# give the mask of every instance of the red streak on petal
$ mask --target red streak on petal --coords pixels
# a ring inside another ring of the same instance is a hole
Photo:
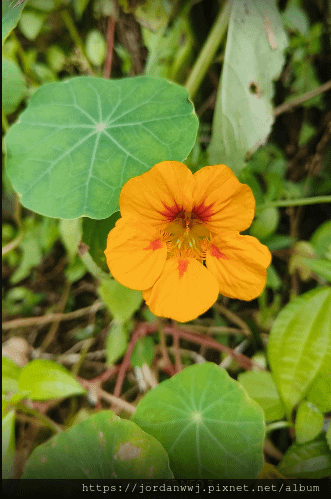
[[[193,208],[192,212],[195,217],[199,219],[203,222],[208,222],[214,213],[212,209],[213,205],[214,204],[206,205],[203,202]]]
[[[145,250],[150,250],[150,249],[154,251],[163,247],[162,241],[160,239],[156,239],[152,241],[151,241],[148,247],[142,248]]]
[[[216,257],[218,259],[222,258],[223,259],[229,259],[228,257],[221,252],[217,246],[213,245],[211,245],[210,248],[210,255]]]
[[[167,220],[172,221],[176,219],[183,211],[183,209],[178,206],[176,202],[175,203],[174,205],[170,207],[163,203],[164,205],[164,210],[159,213],[164,216]]]
[[[180,278],[181,278],[187,270],[187,269],[189,262],[190,261],[186,260],[179,259],[178,262],[179,279]]]

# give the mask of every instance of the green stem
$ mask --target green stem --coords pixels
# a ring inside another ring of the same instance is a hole
[[[257,206],[257,209],[261,211],[261,210],[272,207],[281,207],[300,206],[316,204],[331,203],[331,194],[326,196],[318,196],[306,198],[273,201],[263,204]]]
[[[226,32],[232,6],[232,0],[226,0],[213,26],[201,51],[184,86],[192,99],[198,90],[202,81],[204,78],[217,50]]]
[[[266,433],[269,433],[275,430],[284,428],[289,427],[293,426],[292,425],[290,422],[286,421],[275,421],[277,422],[270,423],[270,424],[266,426]]]
[[[82,55],[83,56],[86,63],[91,74],[93,74],[93,70],[90,62],[87,56],[85,49],[84,44],[81,38],[71,17],[68,11],[66,10],[61,10],[60,13],[63,20],[69,32],[71,37],[75,44],[80,50]]]
[[[105,272],[96,264],[91,256],[88,252],[79,252],[79,255],[84,264],[89,272],[97,279],[102,281],[105,280],[109,280],[111,279],[111,275]]]
[[[17,409],[34,417],[41,422],[47,427],[51,429],[53,432],[58,433],[62,431],[62,428],[56,423],[48,417],[47,416],[32,408],[28,407],[24,404],[23,403],[19,403],[18,405],[17,403]]]

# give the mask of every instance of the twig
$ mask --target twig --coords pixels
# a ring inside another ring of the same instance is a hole
[[[199,335],[185,331],[184,331],[173,325],[174,326],[165,326],[164,329],[165,334],[173,334],[173,330],[175,329],[180,337],[188,340],[189,341],[203,345],[206,347],[212,348],[220,351],[225,352],[233,357],[243,368],[247,370],[251,370],[253,366],[253,361],[249,358],[218,342],[208,337]],[[256,366],[260,369],[262,367]]]
[[[232,322],[238,326],[239,326],[242,331],[242,334],[244,334],[251,337],[251,333],[246,323],[237,315],[222,305],[218,303],[216,305],[215,303],[215,308],[222,314]]]
[[[98,388],[97,392],[100,397],[108,402],[112,404],[116,404],[117,405],[128,412],[132,414],[135,412],[136,407],[128,402],[125,401],[120,398],[116,397],[100,388]]]
[[[42,325],[56,321],[63,321],[70,320],[87,315],[91,313],[94,313],[101,309],[105,307],[104,302],[100,301],[96,301],[90,306],[68,313],[54,313],[43,316],[16,319],[2,323],[2,329],[8,330],[23,327],[28,327],[36,325]]]
[[[58,320],[53,322],[40,347],[40,351],[42,352],[46,350],[51,343],[52,343],[54,339],[60,323],[60,320]],[[70,289],[71,286],[69,282],[66,282],[64,291],[57,306],[57,311],[58,313],[62,313],[65,308],[67,301],[69,297]]]
[[[115,13],[114,13],[109,16],[107,35],[107,48],[105,64],[104,65],[103,76],[105,79],[109,79],[111,75],[111,71],[113,55],[114,36],[115,32]],[[116,9],[115,3],[114,1],[113,4]]]
[[[214,334],[225,334],[244,335],[248,335],[247,330],[244,330],[236,328],[231,327],[215,326],[211,326],[197,325],[193,324],[189,326],[181,325],[181,329],[192,331],[195,331],[199,333]]]
[[[273,113],[274,116],[279,116],[279,115],[288,111],[292,109],[293,107],[298,106],[307,101],[331,89],[331,79],[320,86],[294,99],[288,101],[274,108]]]
[[[125,354],[123,360],[119,369],[115,387],[114,392],[114,397],[119,397],[121,393],[122,385],[124,381],[125,375],[130,365],[130,360],[134,347],[136,343],[139,338],[144,336],[149,333],[154,332],[158,329],[158,323],[143,323],[139,324],[133,333]]]

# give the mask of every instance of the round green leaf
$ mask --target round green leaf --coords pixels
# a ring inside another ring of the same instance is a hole
[[[143,429],[158,439],[169,454],[171,468],[177,478],[219,478],[223,479],[244,478],[255,478],[263,465],[263,443],[265,430],[262,410],[256,402],[251,399],[237,381],[233,380],[226,371],[209,362],[188,367],[168,380],[161,383],[145,395],[139,403],[132,419]]]
[[[194,143],[198,125],[198,121],[185,88],[160,78],[140,76],[118,80],[107,80],[91,77],[75,77],[68,81],[42,85],[33,95],[26,110],[20,115],[20,122],[13,125],[6,137],[8,175],[15,189],[21,196],[21,203],[33,211],[52,217],[70,219],[86,216],[96,219],[106,218],[119,209],[118,200],[121,187],[132,177],[144,173],[157,163],[166,160],[184,160]]]
[[[328,477],[331,473],[331,452],[324,438],[322,438],[303,444],[292,444],[290,448],[288,449],[278,467],[279,472],[286,476],[297,478],[309,478],[316,479]]]
[[[157,440],[140,429],[137,425],[130,421],[121,419],[108,410],[97,413],[54,437],[34,450],[27,463],[23,478],[60,479],[150,479],[167,479],[173,477],[169,464],[168,456],[162,446]]]
[[[29,397],[33,400],[45,400],[55,398],[62,398],[85,393],[85,391],[82,387],[68,371],[62,366],[54,362],[41,359],[33,360],[22,369],[18,382],[19,390],[29,392]]]
[[[269,337],[268,350],[268,356],[274,380],[285,405],[285,409],[289,417],[294,406],[300,402],[306,394],[317,374],[329,373],[331,362],[331,289],[327,287],[321,287],[306,293],[296,298],[286,305],[275,320]]]
[[[2,94],[2,103],[5,114],[10,114],[14,112],[18,106],[25,96],[27,89],[24,77],[20,69],[14,62],[2,58],[2,71],[3,77],[2,81],[3,85]]]
[[[282,419],[284,416],[284,409],[275,384],[272,379],[271,373],[266,371],[249,371],[239,375],[238,380],[242,386],[246,389],[247,393],[261,406],[264,411],[266,421],[270,421]]]
[[[311,402],[304,401],[300,403],[296,416],[295,423],[295,428],[296,440],[299,444],[307,442],[312,440],[318,436],[322,430],[324,418],[322,412],[315,406]]]

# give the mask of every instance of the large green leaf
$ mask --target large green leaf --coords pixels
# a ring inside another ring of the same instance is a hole
[[[86,393],[82,387],[68,371],[63,366],[51,361],[40,359],[32,361],[21,370],[19,379],[18,380],[18,385],[20,392],[29,392],[29,397],[33,400],[45,400],[55,398],[59,398],[68,397],[73,395]]]
[[[274,120],[272,112],[273,80],[279,75],[285,60],[283,52],[288,43],[274,0],[267,0],[260,2],[253,0],[234,0],[229,22],[228,32],[222,76],[217,98],[212,128],[212,137],[209,149],[210,164],[225,163],[237,174],[244,166],[245,154],[254,152],[260,145],[264,144],[270,132]]]
[[[2,0],[2,46],[4,41],[9,34],[16,26],[18,22],[23,9],[26,3],[24,0]]]
[[[121,419],[111,411],[107,410],[95,414],[65,431],[57,435],[47,442],[36,448],[30,457],[25,468],[23,478],[58,479],[124,479],[167,479],[173,477],[169,464],[168,456],[162,446],[155,438],[141,430],[137,425],[130,421]]]
[[[264,430],[263,411],[256,402],[249,398],[244,389],[223,370],[215,364],[209,362],[188,367],[168,380],[164,381],[145,395],[139,403],[132,419],[143,429],[158,439],[169,454],[171,468],[177,478],[216,478],[227,479],[256,477],[263,464],[263,448]]]
[[[293,407],[300,402],[306,394],[317,374],[329,373],[331,362],[331,289],[327,286],[310,291],[296,298],[284,307],[274,323],[270,334],[268,346],[268,357],[275,382],[285,405],[286,410],[289,418]]]
[[[132,177],[144,173],[157,163],[166,160],[183,160],[191,150],[196,136],[198,121],[185,89],[164,79],[142,76],[118,80],[108,80],[90,77],[75,77],[66,82],[45,84],[34,93],[27,108],[20,116],[20,122],[12,126],[6,137],[8,175],[15,189],[21,196],[22,204],[32,210],[53,217],[71,219],[86,216],[96,219],[106,218],[119,209],[118,200],[121,187]]]

